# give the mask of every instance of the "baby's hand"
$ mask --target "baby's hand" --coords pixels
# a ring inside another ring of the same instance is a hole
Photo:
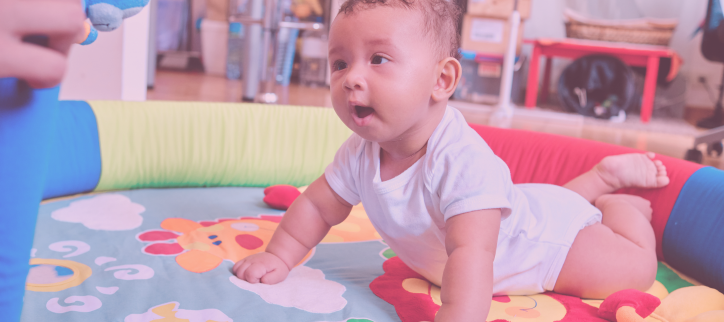
[[[232,269],[233,273],[240,279],[245,280],[250,283],[276,284],[286,279],[290,269],[288,267],[279,257],[271,253],[266,252],[262,252],[247,257],[237,262]]]

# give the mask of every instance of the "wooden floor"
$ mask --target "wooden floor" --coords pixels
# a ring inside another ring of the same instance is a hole
[[[682,159],[687,150],[692,147],[695,129],[672,131],[673,128],[691,128],[682,120],[679,124],[653,119],[649,127],[634,126],[630,129],[620,125],[614,127],[603,122],[590,120],[578,115],[555,112],[545,109],[527,110],[517,108],[509,127],[576,137],[625,146]],[[240,102],[242,94],[242,82],[198,73],[159,70],[156,75],[154,88],[148,91],[148,100],[210,101],[215,102]],[[332,107],[329,89],[325,87],[311,88],[293,84],[287,87],[276,86],[280,104]],[[451,101],[450,105],[455,106],[463,112],[469,123],[488,124],[493,109],[482,105]],[[708,115],[706,110],[687,110],[686,117],[687,121],[693,124],[697,120]],[[724,157],[710,157],[705,155],[703,164],[724,169]],[[705,145],[698,148],[705,152]]]

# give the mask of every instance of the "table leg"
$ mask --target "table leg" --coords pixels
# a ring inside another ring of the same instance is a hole
[[[538,44],[535,44],[533,49],[529,67],[528,70],[528,79],[527,83],[526,92],[525,107],[531,109],[535,107],[537,98],[538,86],[539,78],[538,80],[539,72],[539,61],[541,50]]]
[[[544,68],[543,83],[540,90],[541,92],[541,100],[540,98],[541,103],[547,103],[550,90],[550,83],[552,63],[552,57],[546,57],[545,67]]]
[[[642,97],[641,116],[641,122],[648,123],[651,117],[653,110],[653,106],[656,88],[658,73],[659,61],[661,59],[657,56],[649,56],[647,66],[646,75],[643,93]]]

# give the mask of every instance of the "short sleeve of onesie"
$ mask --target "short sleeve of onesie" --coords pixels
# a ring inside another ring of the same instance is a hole
[[[338,150],[335,155],[333,162],[326,167],[325,172],[325,178],[330,186],[339,196],[352,205],[357,205],[361,201],[358,188],[359,180],[359,156],[361,151],[364,147],[364,140],[356,134],[352,134],[342,145]]]
[[[501,208],[503,219],[511,213],[511,203],[508,198],[512,185],[508,168],[489,148],[471,145],[457,145],[457,148],[447,149],[439,158],[434,169],[433,182],[437,181],[437,190],[440,200],[440,211],[444,216],[445,221],[454,216],[464,213],[479,210]]]

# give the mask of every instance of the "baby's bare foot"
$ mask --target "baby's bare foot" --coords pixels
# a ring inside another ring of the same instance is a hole
[[[667,185],[670,181],[667,175],[666,168],[660,160],[654,160],[655,153],[649,152],[645,154],[636,153],[611,156],[606,157],[598,164],[594,167],[595,171],[605,183],[609,185],[614,190],[630,187],[645,188],[659,188]]]

